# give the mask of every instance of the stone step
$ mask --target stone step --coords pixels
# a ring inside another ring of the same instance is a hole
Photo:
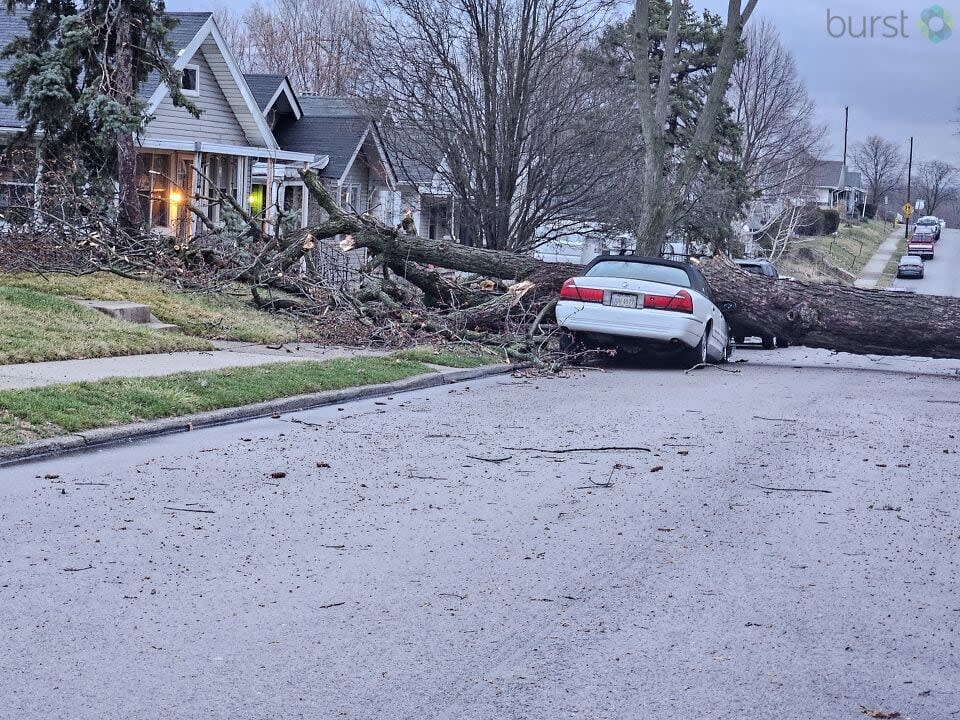
[[[154,318],[151,322],[144,325],[153,330],[169,332],[180,332],[180,327],[174,324],[165,323]]]
[[[79,303],[116,319],[141,325],[157,330],[168,331],[180,331],[177,326],[159,321],[152,313],[149,305],[125,301],[82,300],[78,300]]]

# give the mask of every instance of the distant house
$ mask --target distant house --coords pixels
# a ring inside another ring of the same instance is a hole
[[[805,195],[810,195],[819,207],[839,209],[843,213],[852,213],[866,202],[867,193],[862,186],[861,174],[846,167],[842,161],[816,160],[803,187]]]
[[[457,207],[453,193],[443,174],[444,162],[429,140],[415,129],[398,127],[388,111],[379,125],[387,149],[396,171],[402,212],[411,214],[417,234],[433,240],[456,239]]]
[[[317,172],[340,206],[358,213],[368,213],[390,226],[400,222],[400,194],[397,177],[377,127],[357,106],[351,98],[302,96],[298,99],[303,114],[298,119],[291,114],[278,116],[275,131],[279,143],[285,151],[328,156],[330,160]],[[306,219],[310,224],[322,221],[324,213],[312,199],[308,205]],[[268,116],[277,108],[274,104],[265,109]]]

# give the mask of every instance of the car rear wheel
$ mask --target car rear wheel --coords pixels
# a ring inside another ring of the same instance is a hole
[[[710,330],[709,327],[697,346],[687,351],[684,358],[685,364],[691,367],[708,364],[708,341]]]
[[[582,348],[582,344],[575,333],[568,331],[563,331],[560,336],[559,343],[559,348],[562,353],[569,354],[573,354],[579,352]]]

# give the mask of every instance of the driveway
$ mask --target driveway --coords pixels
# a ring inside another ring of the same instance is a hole
[[[957,362],[863,361],[865,370],[844,369],[844,358],[794,348],[784,353],[743,353],[750,363],[696,372],[622,369],[575,372],[568,378],[502,378],[184,434],[0,471],[0,718],[141,719],[252,718],[658,718],[862,718],[861,706],[916,718],[949,718],[960,713],[957,461]]]

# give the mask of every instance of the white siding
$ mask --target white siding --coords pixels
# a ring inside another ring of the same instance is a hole
[[[247,138],[201,50],[186,64],[198,66],[200,96],[189,98],[202,112],[200,118],[194,118],[186,109],[175,107],[169,95],[162,101],[144,134],[146,138],[203,141],[232,145],[248,145]]]

